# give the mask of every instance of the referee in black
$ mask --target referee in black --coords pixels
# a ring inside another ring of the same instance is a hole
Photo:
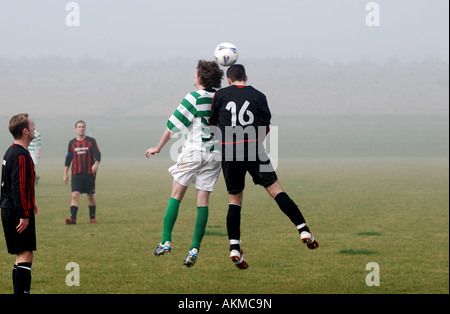
[[[72,177],[71,185],[72,193],[72,197],[70,209],[70,218],[65,219],[67,224],[76,224],[77,214],[79,206],[79,202],[80,194],[87,194],[90,219],[91,223],[96,223],[96,203],[94,195],[95,193],[95,180],[101,158],[101,154],[95,139],[86,135],[86,123],[80,120],[75,123],[75,129],[77,136],[69,142],[67,154],[65,160],[65,164],[63,180],[66,185],[69,181],[68,172],[71,164],[73,166],[71,171]]]
[[[29,294],[31,285],[31,269],[33,258],[33,253],[36,249],[35,214],[39,211],[35,203],[35,193],[34,189],[35,177],[34,164],[27,147],[34,138],[34,127],[32,122],[26,113],[13,116],[9,122],[8,128],[14,138],[13,144],[9,147],[4,156],[2,163],[2,175],[0,204],[2,221],[8,253],[16,255],[16,260],[13,268],[12,275],[14,294]]]

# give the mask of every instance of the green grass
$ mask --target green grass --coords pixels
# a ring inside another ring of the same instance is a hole
[[[242,216],[242,244],[250,269],[243,271],[236,269],[229,260],[228,243],[225,222],[227,207],[227,197],[222,175],[211,198],[209,221],[197,264],[188,270],[182,264],[191,243],[196,213],[194,188],[190,188],[181,205],[180,212],[173,234],[173,252],[160,257],[153,256],[153,251],[161,239],[162,223],[171,188],[171,178],[167,171],[170,162],[139,160],[116,161],[104,160],[97,181],[97,225],[89,224],[86,196],[82,196],[77,225],[69,226],[64,223],[69,214],[70,188],[62,183],[62,162],[41,161],[38,168],[41,179],[36,191],[39,210],[37,221],[38,248],[35,254],[33,265],[32,293],[50,294],[93,293],[142,293],[163,294],[182,293],[231,294],[254,293],[270,294],[277,293],[297,294],[302,293],[396,293],[449,293],[449,159],[404,160],[371,159],[347,160],[298,161],[281,161],[277,172],[283,187],[299,205],[320,245],[319,249],[311,251],[301,244],[296,229],[261,187],[257,187],[248,179]],[[0,293],[11,293],[11,273],[14,257],[7,254],[4,240],[0,240]],[[68,273],[65,268],[70,261],[80,265],[80,287],[68,287],[64,281]],[[371,261],[380,265],[380,286],[368,287],[364,281],[368,273],[365,268]]]
[[[368,250],[366,249],[345,249],[338,252],[342,254],[357,255],[370,255],[375,254],[378,252]]]

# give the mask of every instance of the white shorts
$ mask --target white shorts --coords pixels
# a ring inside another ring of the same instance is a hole
[[[182,153],[178,156],[178,160],[176,164],[168,169],[170,174],[173,176],[175,181],[184,186],[188,186],[192,182],[195,188],[199,190],[212,192],[221,170],[220,154],[201,151],[187,151]]]

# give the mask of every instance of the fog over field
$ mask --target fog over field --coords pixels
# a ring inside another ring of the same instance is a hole
[[[1,117],[8,117],[19,111],[28,112],[36,118],[49,117],[153,117],[165,117],[170,114],[186,94],[194,90],[193,80],[197,59],[167,59],[144,61],[128,64],[119,60],[113,63],[97,59],[85,58],[74,60],[62,57],[43,57],[35,59],[10,59],[0,58],[0,83]],[[286,117],[299,116],[433,116],[448,117],[449,85],[448,63],[438,59],[430,59],[419,62],[400,62],[395,59],[385,63],[376,63],[368,61],[358,61],[350,63],[329,63],[310,58],[271,59],[250,60],[245,63],[249,78],[249,83],[266,94],[274,116]]]
[[[448,64],[437,59],[406,63],[393,60],[387,63],[375,63],[364,61],[349,63],[327,63],[305,58],[295,59],[274,59],[256,60],[246,63],[250,84],[263,91],[267,96],[273,114],[272,125],[278,126],[280,157],[328,157],[433,156],[448,157],[448,115],[449,89]],[[172,59],[125,64],[120,62],[113,63],[87,58],[74,61],[61,57],[31,59],[0,59],[0,88],[1,109],[0,113],[1,147],[6,148],[12,140],[6,126],[10,117],[19,112],[29,112],[43,136],[43,157],[64,156],[67,142],[75,136],[73,122],[83,118],[88,124],[88,133],[97,138],[102,151],[109,157],[137,157],[142,155],[146,148],[156,145],[163,131],[167,119],[187,93],[193,91],[193,78],[196,60]]]
[[[12,140],[6,126],[10,116],[20,112],[29,112],[43,138],[43,157],[63,156],[68,140],[74,136],[73,125],[79,118],[87,121],[89,134],[97,138],[105,156],[139,156],[150,146],[156,144],[164,128],[166,120],[187,93],[194,90],[193,77],[198,58],[212,60],[214,48],[221,42],[230,41],[240,49],[239,62],[246,66],[250,84],[266,94],[273,115],[272,126],[279,126],[280,154],[300,157],[391,156],[448,156],[449,78],[449,2],[441,0],[351,1],[250,0],[232,2],[233,9],[225,12],[221,1],[191,0],[175,0],[168,2],[145,0],[126,1],[120,0],[36,1],[19,0],[0,2],[0,149],[6,148]],[[207,8],[197,19],[198,8]]]

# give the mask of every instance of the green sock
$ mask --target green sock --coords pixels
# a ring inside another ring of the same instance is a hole
[[[209,210],[208,206],[204,206],[200,207],[197,207],[197,215],[194,232],[192,243],[190,249],[191,250],[194,248],[200,249],[200,245],[203,237],[205,233],[208,219],[208,214]]]
[[[168,206],[166,213],[164,217],[164,222],[162,244],[163,244],[167,241],[171,241],[171,234],[178,215],[179,208],[181,201],[173,198],[170,198]]]

